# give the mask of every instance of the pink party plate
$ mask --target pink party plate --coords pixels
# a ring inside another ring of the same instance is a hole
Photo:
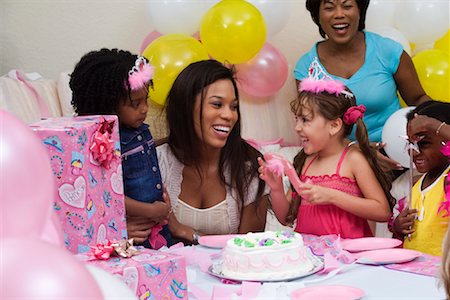
[[[293,291],[290,295],[291,299],[296,300],[310,299],[331,300],[354,300],[362,298],[366,293],[362,290],[355,287],[343,285],[322,285],[320,286],[312,286],[298,289]]]
[[[403,263],[411,261],[422,255],[422,253],[418,251],[409,249],[397,248],[392,249],[384,249],[368,251],[354,253],[354,255],[357,259],[357,262],[363,264],[375,265],[379,265],[397,263]]]
[[[350,252],[355,252],[373,250],[383,249],[394,248],[402,244],[402,241],[392,238],[370,237],[365,238],[349,239],[341,241],[342,248]]]
[[[239,234],[228,234],[226,235],[209,235],[201,236],[198,241],[200,245],[211,248],[219,249],[224,248],[228,240],[240,236]]]

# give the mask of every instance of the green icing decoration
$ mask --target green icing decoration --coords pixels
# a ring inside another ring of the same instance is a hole
[[[284,240],[281,242],[281,244],[285,244],[293,242],[290,240]]]
[[[241,245],[243,241],[244,240],[238,237],[236,237],[235,239],[234,237],[234,242],[237,246],[241,246]]]
[[[251,242],[247,241],[244,241],[244,246],[248,248],[251,248],[255,246],[255,244]]]
[[[273,239],[269,239],[265,242],[265,246],[269,246],[274,244],[274,240]]]

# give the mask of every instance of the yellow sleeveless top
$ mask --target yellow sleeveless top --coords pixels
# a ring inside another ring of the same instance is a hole
[[[422,190],[421,188],[424,176],[422,176],[412,189],[412,208],[418,209],[417,217],[414,223],[415,232],[411,236],[410,242],[406,236],[403,245],[404,248],[413,249],[433,255],[440,256],[442,255],[442,242],[448,227],[449,217],[443,217],[446,213],[446,211],[437,212],[441,203],[445,201],[444,186],[444,181],[448,172],[449,172],[450,166],[429,186]]]

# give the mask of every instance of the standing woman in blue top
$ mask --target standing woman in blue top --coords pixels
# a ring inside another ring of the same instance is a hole
[[[397,94],[397,89],[407,105],[417,105],[430,99],[425,93],[419,81],[418,76],[410,56],[405,52],[400,44],[392,40],[370,32],[364,31],[366,13],[370,0],[306,0],[306,6],[314,22],[318,25],[320,34],[325,40],[318,42],[305,54],[296,63],[294,75],[297,80],[307,77],[310,64],[317,57],[319,63],[332,78],[342,81],[355,94],[358,103],[366,106],[364,121],[367,127],[370,141],[376,143],[379,149],[383,126],[390,115],[401,108]],[[401,169],[401,164],[384,156],[378,156],[382,158],[380,162],[384,169],[389,170]],[[354,132],[350,137],[354,140]]]
[[[158,249],[165,245],[171,244],[172,240],[167,224],[170,207],[168,200],[163,202],[163,189],[154,140],[145,121],[148,109],[148,89],[152,88],[153,68],[144,57],[138,56],[127,51],[115,49],[103,49],[85,54],[77,64],[71,75],[69,84],[72,90],[72,104],[77,115],[98,115],[109,114],[118,116],[119,125],[126,211],[128,235],[138,243],[150,248]]]

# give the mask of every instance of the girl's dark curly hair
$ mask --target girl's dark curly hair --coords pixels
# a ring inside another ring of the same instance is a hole
[[[443,102],[431,100],[422,103],[416,107],[406,115],[408,122],[412,120],[415,114],[423,115],[434,118],[442,122],[450,123],[450,103]]]
[[[318,26],[320,35],[325,39],[326,35],[322,28],[320,24],[319,14],[320,6],[322,2],[325,2],[325,0],[306,0],[306,9],[309,11],[313,21]],[[356,3],[358,7],[360,14],[360,18],[359,23],[358,30],[361,31],[365,29],[365,21],[367,9],[369,5],[370,0],[356,0]]]
[[[107,114],[116,114],[117,108],[121,101],[125,102],[129,97],[131,93],[131,89],[128,82],[128,73],[134,65],[138,56],[127,51],[115,49],[106,49],[104,48],[98,51],[92,51],[84,55],[78,63],[70,76],[69,85],[72,91],[72,104],[76,113],[80,115]]]

